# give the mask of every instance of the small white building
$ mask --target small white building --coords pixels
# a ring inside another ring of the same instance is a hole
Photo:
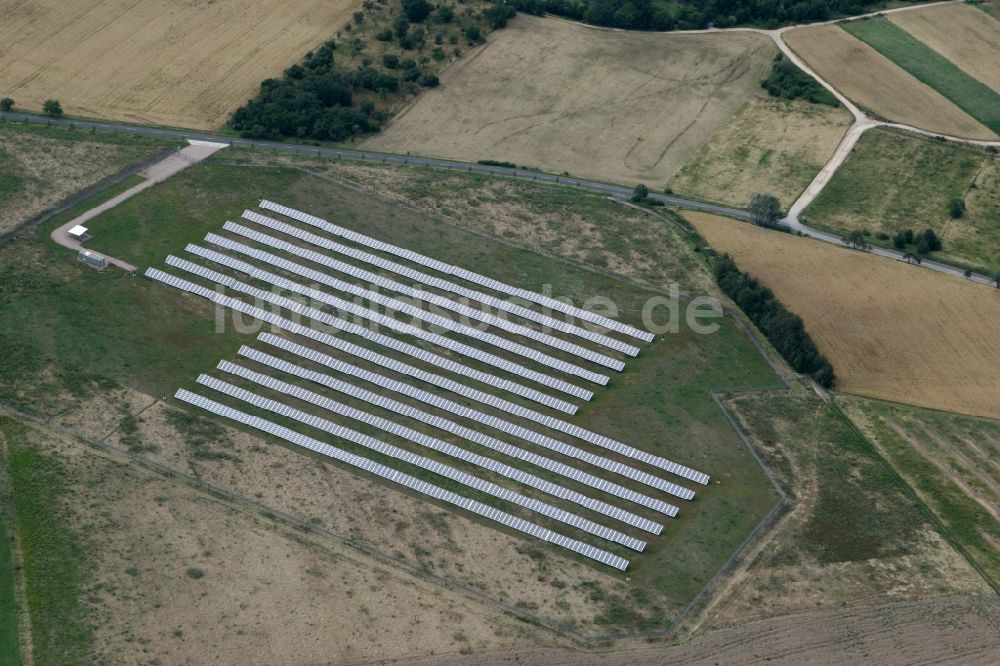
[[[77,225],[69,229],[67,233],[70,238],[78,242],[82,242],[90,237],[87,228],[81,225]]]
[[[102,269],[107,267],[108,263],[107,258],[95,252],[87,250],[82,250],[78,256],[78,260],[95,269]]]

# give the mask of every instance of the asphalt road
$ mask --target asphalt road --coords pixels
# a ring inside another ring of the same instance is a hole
[[[181,140],[191,139],[298,154],[390,164],[419,166],[477,173],[570,186],[626,200],[633,193],[630,188],[589,180],[534,171],[507,168],[440,159],[349,149],[317,147],[281,142],[259,141],[190,130],[181,130],[98,121],[64,118],[55,118],[19,112],[0,112],[0,117],[6,120],[48,125],[71,126],[85,129],[94,128],[105,131]],[[669,205],[721,215],[746,221],[751,219],[747,211],[651,192],[650,197]],[[994,284],[992,277],[975,273],[966,278],[963,269],[930,260],[922,260],[922,267],[987,285]],[[796,223],[791,231],[840,246],[847,245],[844,237]],[[904,253],[889,249],[872,247],[867,250],[879,256],[904,262]]]

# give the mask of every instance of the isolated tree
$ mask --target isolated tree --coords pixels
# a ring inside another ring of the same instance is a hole
[[[63,115],[63,111],[60,102],[54,99],[47,99],[43,104],[43,112],[47,115],[53,117],[58,117]]]
[[[866,249],[867,245],[863,231],[855,230],[850,233],[846,239],[847,244],[856,249]]]
[[[649,191],[647,186],[643,184],[637,184],[634,189],[630,199],[634,203],[640,203],[649,198]]]
[[[773,195],[766,193],[759,193],[754,195],[750,203],[749,211],[752,217],[752,221],[757,225],[770,227],[775,225],[781,216],[781,208],[779,200]]]
[[[423,22],[429,15],[433,8],[427,0],[402,0],[402,9],[408,20],[415,23]]]
[[[10,111],[13,106],[15,102],[12,98],[8,97],[4,97],[6,98],[0,99],[0,111]]]
[[[928,228],[919,235],[916,240],[917,250],[918,254],[925,255],[940,250],[942,246],[941,240],[933,230]]]
[[[953,197],[949,203],[949,213],[951,218],[956,219],[962,218],[966,211],[966,205],[964,199],[960,197]]]
[[[452,6],[443,4],[438,6],[436,13],[436,21],[439,23],[446,24],[451,22],[454,17],[454,11]]]

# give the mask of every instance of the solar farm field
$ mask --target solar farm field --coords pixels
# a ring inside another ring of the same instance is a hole
[[[685,327],[650,341],[616,330],[607,345],[552,303],[551,339],[538,337],[539,304],[521,298],[513,312],[497,301],[486,312],[511,320],[476,320],[491,338],[463,333],[436,319],[432,328],[408,328],[432,315],[455,313],[442,285],[383,262],[387,261],[506,299],[501,287],[437,269],[377,245],[359,244],[356,232],[478,273],[515,287],[570,297],[576,304],[600,294],[618,305],[618,319],[633,327],[652,292],[603,272],[531,251],[377,199],[296,169],[223,164],[215,160],[193,167],[94,220],[91,227],[103,250],[210,291],[226,283],[229,309],[259,305],[272,323],[262,330],[247,316],[237,331],[230,315],[204,299],[140,277],[90,272],[53,258],[55,275],[30,280],[14,257],[3,267],[12,305],[8,347],[19,352],[4,381],[6,399],[40,408],[30,364],[37,357],[52,359],[79,383],[93,412],[110,411],[92,381],[112,382],[134,392],[142,415],[116,438],[162,464],[196,469],[199,478],[299,515],[302,511],[392,557],[406,560],[549,622],[568,623],[583,633],[664,627],[705,583],[774,503],[775,493],[708,393],[713,387],[775,385],[776,379],[747,337],[726,317],[715,334],[701,335]],[[177,411],[236,433],[229,439],[247,443],[224,448],[157,436]],[[574,194],[573,199],[590,218],[622,214],[602,198]],[[437,303],[427,310],[385,280],[419,283]],[[500,512],[538,527],[543,539],[495,524]],[[708,487],[675,472],[656,458],[666,458],[711,476]],[[612,566],[546,543],[546,539],[585,544]],[[330,324],[332,315],[348,321],[349,335],[315,330],[311,323]],[[338,230],[285,209],[259,204],[264,197],[320,217]],[[21,258],[51,251],[40,237],[18,247]],[[459,197],[471,197],[479,180],[451,183]],[[190,405],[195,394],[243,415],[204,402],[220,419]],[[615,257],[633,251],[626,237],[605,247]],[[684,245],[677,233],[664,226],[659,243]],[[63,316],[74,320],[75,340],[60,332]],[[442,529],[420,529],[429,510]],[[401,299],[425,313],[416,314],[385,298]],[[525,184],[527,199],[549,189]],[[613,567],[628,560],[628,581]],[[362,476],[344,461],[369,465]],[[698,282],[675,273],[685,290]],[[674,268],[660,265],[664,283]],[[626,450],[600,435],[647,453]],[[411,489],[436,492],[434,501]],[[52,279],[65,286],[46,290]],[[268,279],[283,286],[271,292]]]
[[[152,0],[129,2],[122,0],[85,5],[46,0],[29,2],[0,1],[0,95],[13,97],[21,109],[39,111],[45,99],[58,98],[67,114],[213,130],[224,123],[233,110],[255,94],[261,81],[277,75],[336,32],[359,4],[351,0],[295,0],[288,2],[241,0],[222,2],[191,2]]]

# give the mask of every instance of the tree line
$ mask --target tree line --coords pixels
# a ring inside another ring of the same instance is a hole
[[[860,14],[885,4],[884,0],[690,0],[673,4],[663,4],[648,0],[514,0],[514,6],[520,11],[538,15],[549,13],[597,25],[638,30],[653,30],[698,29],[752,24],[767,27],[775,27],[781,24],[821,21],[841,16]]]
[[[833,368],[826,358],[819,352],[799,317],[787,310],[770,289],[763,286],[754,278],[739,270],[732,258],[727,253],[716,260],[713,271],[716,281],[720,287],[745,313],[795,371],[809,375],[823,387],[831,388],[836,380]]]

